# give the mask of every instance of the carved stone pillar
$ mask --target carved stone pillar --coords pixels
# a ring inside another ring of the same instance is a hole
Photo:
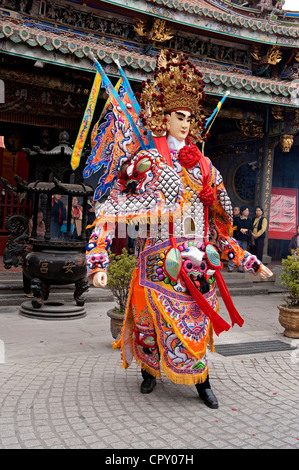
[[[269,228],[269,221],[271,198],[272,183],[274,159],[274,152],[278,142],[278,138],[270,138],[267,130],[264,137],[262,147],[259,154],[258,165],[259,169],[257,179],[255,199],[255,205],[261,205],[264,210],[264,215],[267,219]],[[264,249],[262,263],[267,264],[271,262],[271,258],[268,254],[268,229],[267,229],[264,246]]]

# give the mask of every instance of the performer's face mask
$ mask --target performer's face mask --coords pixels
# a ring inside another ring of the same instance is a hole
[[[145,184],[153,178],[152,167],[153,163],[151,157],[142,155],[133,158],[131,162],[127,162],[123,164],[120,170],[119,176],[118,183],[123,192],[127,192],[138,193],[144,192],[145,188]]]
[[[187,137],[189,133],[190,127],[191,117],[191,113],[186,110],[177,110],[172,112],[166,116],[167,120],[167,127],[168,135],[170,135],[176,139],[180,142],[184,141]]]

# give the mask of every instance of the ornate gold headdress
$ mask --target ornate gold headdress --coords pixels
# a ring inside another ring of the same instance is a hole
[[[202,142],[207,137],[202,133],[206,123],[201,105],[204,101],[205,95],[203,90],[204,84],[201,78],[202,74],[197,69],[189,60],[188,56],[182,53],[175,53],[171,50],[167,51],[163,50],[157,59],[154,77],[155,83],[148,79],[142,82],[143,89],[141,95],[139,95],[141,108],[140,118],[145,129],[149,131],[156,136],[161,136],[165,134],[166,130],[166,114],[178,109],[184,109],[189,111],[192,115],[189,136],[192,141]]]

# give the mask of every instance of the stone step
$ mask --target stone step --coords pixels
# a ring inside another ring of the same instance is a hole
[[[252,280],[250,281],[249,281],[242,279],[228,279],[224,278],[225,283],[229,289],[236,287],[241,288],[245,288],[249,289],[253,287],[254,284]]]
[[[243,288],[235,287],[229,288],[229,292],[231,297],[238,296],[246,296],[251,295],[249,296],[260,295],[267,295],[271,293],[278,292],[275,290],[272,291],[272,289],[266,286],[253,286],[249,288]],[[218,289],[216,289],[217,295],[220,296],[220,293]],[[281,290],[277,291],[281,293]]]
[[[108,292],[101,293],[102,289],[95,289],[91,292],[87,292],[85,295],[85,303],[94,302],[114,302],[114,298],[112,294],[108,290]],[[15,293],[11,294],[0,294],[0,303],[1,307],[8,306],[18,306],[22,304],[22,302],[30,300],[31,299],[25,298],[23,293]],[[67,292],[61,293],[55,293],[55,297],[51,292],[48,299],[49,301],[53,300],[58,301],[70,302],[74,301],[73,293]],[[0,309],[0,315],[3,310]]]
[[[0,306],[11,305],[20,305],[25,300],[29,300],[24,296],[23,287],[22,275],[16,275],[19,273],[13,273],[13,275],[5,279],[4,278],[3,273],[0,277]],[[57,300],[69,302],[74,300],[73,296],[75,288],[74,284],[68,284],[70,285],[53,286],[50,291],[49,300]],[[114,297],[109,289],[104,289],[96,288],[91,285],[85,295],[86,302],[114,302]]]
[[[22,280],[14,280],[13,283],[10,279],[6,281],[2,280],[0,282],[0,294],[9,294],[22,293],[23,291],[23,284]],[[73,291],[74,289],[74,284],[70,284],[68,285],[64,285],[60,286],[56,285],[51,288],[51,292],[64,292]],[[91,285],[89,289],[93,288]]]
[[[269,278],[263,279],[258,275],[253,275],[249,273],[243,273],[239,272],[235,269],[233,272],[229,273],[225,267],[221,272],[224,280],[229,290],[231,296],[254,295],[267,295],[271,293],[278,293],[286,291],[281,285],[279,281],[279,274],[275,270],[273,275]],[[219,294],[218,288],[217,293]]]
[[[249,283],[275,283],[276,281],[276,276],[277,278],[275,271],[274,274],[270,278],[262,279],[261,279],[259,275],[254,275],[250,273],[247,273],[239,272],[236,270],[230,273],[226,270],[224,268],[221,272],[222,276],[225,281],[225,282],[232,281],[245,281]]]
[[[279,276],[275,275],[263,281],[259,276],[254,276],[248,273],[241,273],[236,270],[229,274],[225,267],[221,272],[224,280],[229,290],[231,296],[258,295],[267,295],[271,293],[278,293],[286,291],[277,280]],[[20,305],[25,299],[23,292],[22,272],[12,272],[8,270],[0,273],[0,306],[11,305]],[[85,294],[86,302],[113,302],[114,298],[109,289],[100,289],[90,286],[89,291]],[[49,299],[53,299],[53,294],[57,300],[73,301],[74,284],[60,286],[53,286],[51,289]],[[217,287],[217,294],[220,295]]]

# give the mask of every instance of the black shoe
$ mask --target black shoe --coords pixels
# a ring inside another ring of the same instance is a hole
[[[218,402],[211,388],[209,380],[209,376],[208,374],[206,379],[203,383],[199,383],[195,385],[200,398],[202,399],[207,406],[214,409],[218,408]]]
[[[142,371],[143,380],[140,390],[142,394],[151,393],[156,385],[156,378],[147,372],[143,370]]]
[[[218,403],[217,399],[214,394],[211,388],[206,388],[198,392],[199,393],[199,397],[203,400],[206,405],[207,406],[213,409],[217,409],[218,407]]]

